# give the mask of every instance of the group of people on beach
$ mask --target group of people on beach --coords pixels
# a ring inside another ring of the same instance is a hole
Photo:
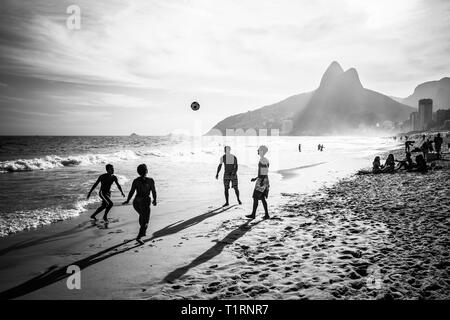
[[[439,132],[433,140],[425,135],[422,136],[419,146],[411,150],[411,146],[417,142],[408,139],[408,136],[405,136],[405,159],[401,160],[396,160],[393,154],[389,154],[384,165],[381,164],[381,160],[379,156],[375,157],[373,162],[372,173],[392,173],[398,170],[406,170],[409,172],[415,171],[420,172],[424,172],[428,171],[429,167],[426,162],[432,159],[441,159],[442,155],[441,154],[443,139]],[[415,157],[415,163],[412,158],[412,152],[416,152],[418,153]],[[396,166],[396,162],[399,162],[398,166]]]
[[[144,164],[140,164],[137,168],[138,177],[133,181],[126,201],[123,202],[123,205],[129,204],[134,195],[133,206],[139,216],[139,223],[140,227],[136,240],[140,245],[144,244],[142,238],[146,236],[151,211],[150,204],[157,205],[157,194],[154,179],[147,177],[149,168]],[[257,152],[260,157],[258,164],[258,176],[250,180],[255,183],[253,194],[253,209],[251,214],[245,217],[255,219],[259,201],[261,201],[265,212],[264,219],[269,219],[268,207],[267,200],[270,186],[268,177],[269,161],[265,156],[268,151],[268,147],[263,145],[258,148]],[[100,175],[88,193],[87,198],[89,198],[96,187],[100,184],[99,196],[102,201],[100,205],[91,216],[92,220],[97,221],[96,216],[104,210],[103,221],[108,224],[108,214],[114,205],[111,199],[111,187],[114,182],[124,198],[125,195],[114,173],[114,167],[110,164],[106,164],[106,174]],[[216,176],[217,180],[222,167],[224,164],[224,170],[223,181],[225,192],[225,203],[223,207],[229,206],[229,195],[230,183],[235,192],[238,203],[241,205],[237,174],[238,168],[238,164],[237,157],[231,153],[231,146],[224,146],[224,155],[220,158]]]

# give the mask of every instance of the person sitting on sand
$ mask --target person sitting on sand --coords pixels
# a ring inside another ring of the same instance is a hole
[[[136,191],[136,195],[133,202],[133,206],[139,215],[139,223],[140,227],[138,235],[136,239],[137,242],[142,245],[143,244],[142,237],[146,236],[146,230],[147,230],[150,217],[151,210],[150,205],[151,204],[150,191],[152,194],[153,201],[152,203],[155,207],[157,204],[157,196],[154,179],[146,177],[148,173],[147,165],[141,163],[137,168],[138,178],[134,179],[131,189],[125,202],[123,202],[124,205],[128,204]]]
[[[382,166],[381,171],[384,173],[390,173],[395,171],[395,160],[393,154],[389,154],[388,158],[386,160],[385,164]]]
[[[224,207],[229,205],[229,194],[230,182],[235,192],[239,205],[243,204],[241,203],[239,192],[238,185],[238,176],[237,178],[238,165],[236,156],[230,153],[231,151],[231,147],[225,145],[224,150],[224,155],[220,158],[220,162],[218,166],[216,176],[217,180],[223,164],[225,164],[223,179],[224,186],[225,192],[225,197],[226,203],[222,206]]]
[[[114,174],[114,168],[112,164],[107,164],[105,168],[107,173],[100,175],[88,193],[87,198],[88,199],[93,191],[97,186],[100,182],[100,188],[99,195],[102,201],[101,206],[91,215],[91,219],[96,220],[96,215],[102,211],[105,210],[103,218],[104,222],[108,222],[107,216],[109,212],[113,207],[113,203],[111,199],[111,192],[110,190],[113,183],[117,184],[116,185],[124,198],[125,196],[119,183],[117,178]]]
[[[420,155],[417,155],[415,159],[416,161],[416,165],[411,169],[407,171],[409,172],[427,172],[429,168],[428,167],[425,159],[423,155],[419,154]]]
[[[245,216],[252,219],[255,218],[259,200],[263,203],[265,214],[264,219],[269,219],[270,217],[268,213],[268,207],[266,199],[268,198],[269,188],[269,177],[268,179],[269,162],[265,155],[268,151],[268,147],[263,145],[259,147],[257,151],[260,158],[258,165],[258,177],[251,179],[252,183],[256,181],[254,190],[253,195],[253,209],[252,214]]]
[[[379,156],[376,156],[373,162],[372,174],[373,173],[381,173],[381,161]]]
[[[403,160],[396,160],[394,161],[399,162],[399,165],[397,169],[395,170],[400,170],[404,168],[406,170],[412,169],[414,166],[413,159],[412,161],[411,153],[409,152],[406,153],[406,158]]]

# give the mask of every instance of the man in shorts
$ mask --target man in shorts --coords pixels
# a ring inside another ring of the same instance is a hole
[[[240,200],[239,194],[238,183],[238,179],[237,175],[238,165],[236,156],[230,153],[231,151],[231,147],[225,145],[224,150],[225,154],[220,158],[220,162],[217,170],[216,179],[218,179],[223,164],[225,165],[224,172],[223,180],[225,191],[225,195],[226,203],[223,205],[224,207],[229,205],[229,194],[230,182],[235,192],[239,205],[243,203]]]
[[[114,174],[114,167],[110,164],[106,164],[106,173],[99,176],[97,180],[89,192],[87,196],[88,200],[93,191],[97,186],[100,182],[100,187],[99,196],[102,201],[101,206],[91,215],[91,219],[96,220],[96,215],[102,211],[105,210],[103,218],[104,222],[108,222],[107,216],[109,212],[113,207],[113,203],[111,199],[111,187],[114,182],[120,191],[123,197],[125,196],[119,183],[117,178]]]

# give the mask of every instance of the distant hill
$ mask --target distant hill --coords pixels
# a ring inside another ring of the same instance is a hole
[[[445,77],[440,80],[436,81],[431,81],[423,83],[419,85],[415,88],[414,93],[406,98],[397,100],[403,103],[416,108],[418,107],[418,102],[420,99],[429,98],[433,99],[434,110],[443,109],[450,109],[450,77]]]
[[[280,129],[286,127],[290,127],[296,114],[306,106],[314,92],[309,92],[292,96],[277,103],[260,108],[256,110],[231,116],[223,120],[214,126],[213,129],[219,129],[224,135],[226,129],[244,129],[242,130],[254,129],[258,132],[261,129],[272,129],[270,128]],[[293,128],[287,128],[287,132],[281,132],[284,134],[289,134]]]
[[[357,70],[352,68],[345,72],[337,62],[333,62],[326,71],[322,78],[319,88],[316,90],[305,108],[297,114],[294,123],[294,129],[292,133],[297,135],[314,134],[339,134],[353,132],[363,129],[371,128],[375,128],[377,124],[381,124],[386,121],[402,121],[409,118],[410,113],[414,111],[411,107],[402,104],[380,93],[364,88],[361,83]]]
[[[385,121],[402,121],[409,118],[409,114],[415,110],[410,107],[402,104],[382,94],[363,88],[356,69],[352,68],[345,72],[337,62],[333,62],[327,69],[322,77],[318,90],[293,96],[282,101],[256,110],[231,116],[223,120],[212,128],[220,130],[224,135],[226,129],[265,129],[278,128],[283,135],[324,134],[333,134],[346,133],[350,130],[357,130],[363,127],[376,127],[377,123]],[[213,134],[212,130],[207,134]]]

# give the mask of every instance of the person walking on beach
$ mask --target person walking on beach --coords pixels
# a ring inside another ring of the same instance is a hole
[[[113,207],[113,203],[111,199],[111,192],[110,190],[113,183],[117,184],[116,185],[124,198],[125,196],[119,183],[117,178],[114,174],[114,168],[112,164],[107,164],[105,168],[106,169],[106,173],[99,176],[97,180],[92,187],[87,196],[88,200],[93,191],[97,186],[100,182],[100,188],[99,195],[102,201],[101,206],[91,215],[91,219],[96,220],[96,215],[102,211],[105,210],[103,218],[104,222],[108,222],[107,216],[109,212]]]
[[[252,214],[245,216],[252,219],[255,218],[259,200],[263,203],[265,214],[264,219],[269,219],[270,217],[268,213],[268,207],[266,199],[268,198],[269,189],[270,185],[269,184],[268,172],[269,168],[269,161],[265,156],[268,151],[268,147],[263,145],[259,147],[257,152],[260,157],[258,164],[258,177],[251,179],[252,183],[256,181],[254,190],[253,195],[253,209]]]
[[[129,202],[136,191],[136,195],[133,202],[133,206],[139,215],[139,223],[140,227],[138,235],[136,239],[137,242],[142,245],[143,244],[142,237],[146,236],[146,230],[147,230],[150,217],[151,210],[150,205],[152,203],[155,207],[157,204],[157,196],[154,179],[147,177],[148,171],[146,164],[140,164],[137,168],[137,172],[140,176],[133,181],[133,182],[126,201],[122,203],[125,205],[129,203]],[[152,193],[153,202],[151,202],[150,193]]]
[[[231,154],[231,146],[224,146],[224,155],[220,158],[220,162],[217,169],[216,178],[217,179],[219,178],[219,174],[221,170],[223,164],[225,165],[223,178],[225,198],[226,202],[223,206],[224,207],[229,205],[229,194],[230,182],[235,192],[239,205],[243,204],[240,199],[240,195],[238,187],[238,176],[237,178],[238,164],[237,159],[235,155]]]

